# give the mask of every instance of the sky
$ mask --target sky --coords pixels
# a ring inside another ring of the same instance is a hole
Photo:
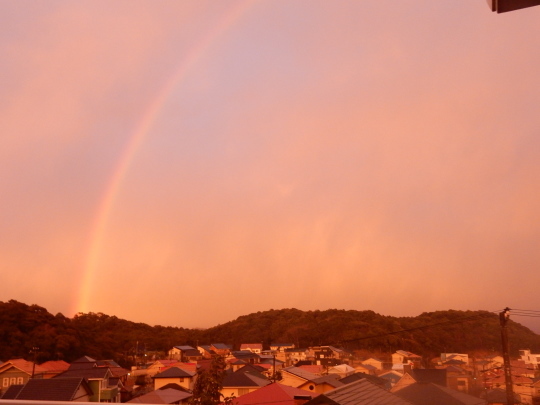
[[[99,312],[153,325],[207,328],[253,312],[284,308],[372,310],[383,315],[412,316],[439,310],[539,310],[540,262],[540,74],[540,6],[502,14],[492,13],[485,0],[181,1],[95,1],[22,0],[0,2],[0,238],[1,302],[13,299],[71,317],[79,312]],[[540,318],[514,317],[510,317],[540,333]]]

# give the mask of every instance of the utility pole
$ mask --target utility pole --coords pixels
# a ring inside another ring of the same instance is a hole
[[[35,370],[37,354],[39,350],[39,347],[35,346],[33,346],[31,352],[29,353],[33,353],[33,360],[32,373],[31,378],[33,379],[35,374]]]
[[[509,317],[509,312],[510,310],[507,306],[499,315],[501,327],[501,335],[503,352],[504,366],[505,379],[507,398],[507,405],[514,405],[514,396],[512,380],[510,364],[509,352],[508,339],[507,328],[507,324]]]

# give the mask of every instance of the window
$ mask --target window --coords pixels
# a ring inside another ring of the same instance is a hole
[[[3,378],[3,387],[8,387],[9,385],[9,378]]]
[[[17,380],[17,384],[21,384],[25,383],[23,381],[23,377],[18,377]]]
[[[239,388],[238,390],[238,394],[239,396],[244,395],[249,393],[249,389],[247,388]]]
[[[10,379],[10,385],[16,384],[17,382],[17,378],[13,377],[11,378]]]

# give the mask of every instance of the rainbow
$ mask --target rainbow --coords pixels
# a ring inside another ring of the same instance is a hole
[[[109,219],[120,187],[138,150],[144,142],[159,115],[161,110],[173,91],[184,81],[188,78],[190,72],[218,39],[241,19],[254,2],[249,0],[244,2],[235,2],[220,19],[218,23],[201,38],[195,44],[185,56],[174,73],[157,93],[155,97],[149,104],[130,137],[114,169],[110,180],[106,185],[104,194],[100,201],[90,234],[88,247],[83,266],[83,273],[72,313],[90,312],[92,299],[95,289],[95,283],[99,270],[101,253]]]

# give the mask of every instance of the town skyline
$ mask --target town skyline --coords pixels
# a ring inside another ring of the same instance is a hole
[[[0,4],[0,48],[5,56],[0,68],[0,134],[0,267],[2,274],[1,302],[13,299],[42,306],[70,317],[79,312],[100,312],[147,324],[208,328],[250,313],[274,308],[370,310],[388,316],[410,316],[447,309],[497,311],[505,307],[533,310],[539,282],[540,198],[539,78],[540,6],[498,15],[482,0],[455,2],[416,1],[411,3],[378,0],[279,4],[269,1],[181,2],[72,2],[55,0],[35,3],[7,2]],[[539,333],[540,321],[525,317],[514,319]]]

